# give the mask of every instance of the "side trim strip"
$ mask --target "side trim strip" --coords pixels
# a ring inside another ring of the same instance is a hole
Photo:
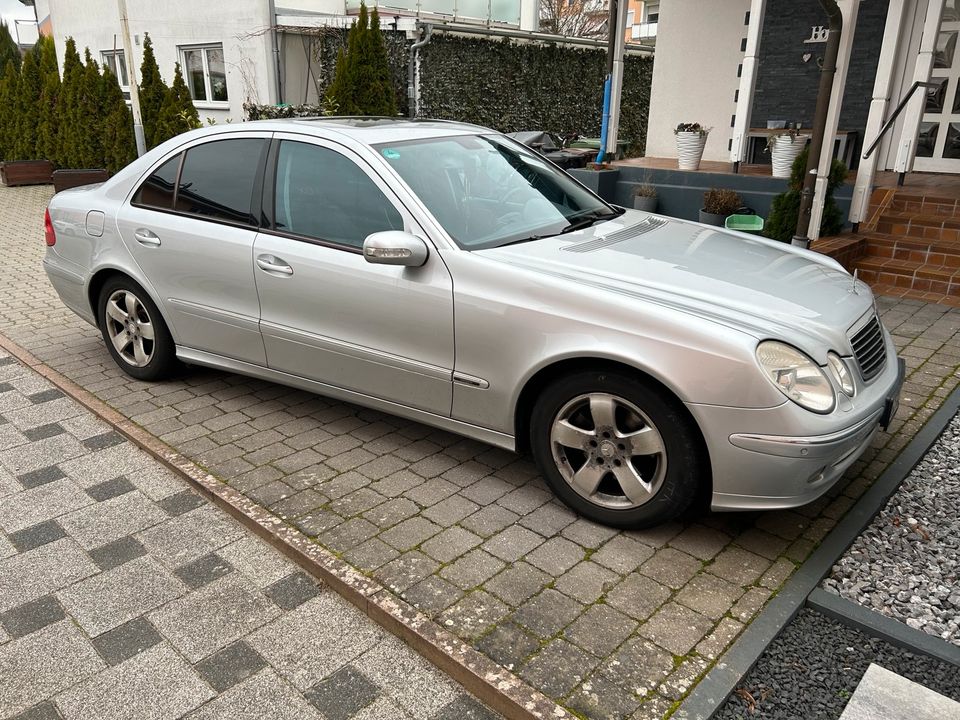
[[[168,298],[166,302],[175,307],[181,312],[205,319],[237,326],[250,331],[259,332],[259,322],[257,318],[213,307],[175,298]]]

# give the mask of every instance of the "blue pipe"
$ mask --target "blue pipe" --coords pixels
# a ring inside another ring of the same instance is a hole
[[[608,74],[605,79],[603,97],[602,122],[600,142],[600,150],[595,161],[598,165],[602,163],[605,155],[610,115],[610,105],[612,81],[612,75]]]

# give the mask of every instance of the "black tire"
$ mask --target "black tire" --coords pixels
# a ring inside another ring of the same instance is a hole
[[[535,460],[548,485],[563,502],[579,514],[598,523],[618,528],[637,529],[657,525],[674,519],[686,510],[697,497],[702,484],[708,482],[709,464],[706,460],[700,434],[677,400],[659,388],[625,372],[603,371],[581,372],[559,379],[544,389],[533,408],[530,425],[530,445]],[[603,401],[606,396],[615,396],[614,416],[620,418],[612,424],[635,422],[634,427],[642,431],[651,426],[658,435],[658,451],[652,455],[631,457],[630,449],[618,451],[600,437],[600,426],[595,423],[592,431],[603,447],[589,453],[554,444],[551,434],[556,419],[570,408],[580,408],[569,422],[577,428],[587,426],[579,420],[595,398]],[[657,478],[642,504],[637,505],[623,493],[622,508],[617,492],[621,485],[611,463],[636,465],[641,477]],[[570,476],[592,462],[599,465],[591,471],[603,474],[592,500],[577,491],[561,472],[561,465]],[[584,465],[579,465],[579,458],[584,458]]]
[[[119,367],[130,376],[142,381],[155,381],[165,379],[173,375],[178,366],[173,339],[159,310],[146,291],[137,283],[127,276],[117,275],[107,280],[100,291],[97,306],[97,319],[106,347]],[[107,316],[107,303],[120,292],[122,298],[129,294],[133,296],[138,303],[136,313],[140,320],[147,319],[136,332],[141,332],[145,324],[151,326],[153,338],[148,340],[143,336],[141,347],[149,350],[148,361],[140,366],[133,364],[137,358],[129,359],[120,353],[114,344],[111,333],[116,333],[121,322]]]

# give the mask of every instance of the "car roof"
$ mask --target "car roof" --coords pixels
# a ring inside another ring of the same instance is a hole
[[[357,117],[353,116],[335,117],[312,117],[251,121],[227,126],[216,125],[216,129],[222,131],[228,128],[238,131],[253,130],[268,130],[278,132],[297,132],[317,135],[321,137],[333,135],[347,136],[359,143],[369,145],[387,142],[394,142],[460,135],[496,132],[481,126],[451,121],[428,119],[413,119],[397,117]]]

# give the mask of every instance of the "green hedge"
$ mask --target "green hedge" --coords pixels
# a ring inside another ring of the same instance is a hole
[[[563,136],[577,135],[595,137],[600,135],[603,83],[606,71],[606,50],[580,49],[547,44],[471,38],[437,34],[420,51],[420,116],[476,123],[505,132],[544,130]],[[645,146],[653,57],[627,56],[621,103],[620,139],[631,141],[631,154],[642,154]],[[406,110],[407,45],[397,33],[384,32],[400,113]],[[343,35],[328,33],[314,41],[315,71],[324,93],[333,77],[337,53],[343,42]],[[324,114],[325,106],[303,105],[289,108],[248,104],[244,106],[250,119]]]

